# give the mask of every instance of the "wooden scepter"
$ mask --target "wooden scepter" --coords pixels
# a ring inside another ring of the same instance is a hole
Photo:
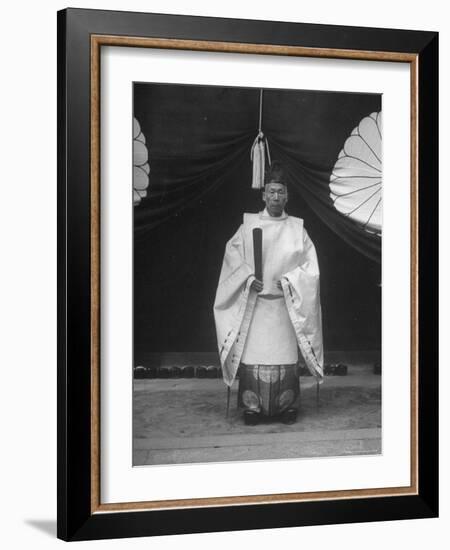
[[[262,273],[262,228],[253,228],[253,247],[254,257],[255,277],[257,280],[262,281],[263,274]]]

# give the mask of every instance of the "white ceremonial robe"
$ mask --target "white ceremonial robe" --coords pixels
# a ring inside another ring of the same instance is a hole
[[[280,217],[271,217],[266,210],[257,214],[244,214],[243,223],[227,244],[214,305],[214,312],[219,354],[225,383],[231,386],[235,378],[240,362],[249,364],[274,365],[297,363],[297,348],[299,348],[311,373],[321,381],[323,377],[323,352],[320,295],[319,270],[315,248],[303,226],[303,220],[284,214]],[[249,288],[254,279],[253,229],[257,227],[261,228],[263,233],[262,257],[264,290],[260,294]],[[277,288],[277,280],[281,280],[282,290]]]

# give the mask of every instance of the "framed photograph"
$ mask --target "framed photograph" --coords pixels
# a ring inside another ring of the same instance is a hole
[[[73,9],[58,12],[58,535],[64,541],[431,517],[438,515],[437,225],[438,35],[431,32]]]

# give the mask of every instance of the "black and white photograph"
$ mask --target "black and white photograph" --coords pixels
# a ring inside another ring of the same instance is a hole
[[[133,321],[133,466],[375,455],[382,453],[382,343],[381,339],[382,263],[382,94],[292,89],[234,87],[133,82],[133,199]]]
[[[77,0],[72,7],[61,1],[25,2],[4,4],[2,75],[1,297],[2,327],[2,548],[52,550],[66,542],[83,542],[82,550],[132,550],[318,548],[379,550],[383,547],[446,548],[450,533],[450,429],[450,401],[445,394],[450,382],[447,307],[450,302],[449,217],[450,185],[440,184],[450,146],[445,120],[450,117],[450,39],[444,2],[404,4],[389,1],[255,2]]]

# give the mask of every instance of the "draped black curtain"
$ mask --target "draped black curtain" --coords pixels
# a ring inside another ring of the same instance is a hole
[[[134,115],[139,122],[149,148],[150,180],[148,195],[134,210],[135,245],[134,268],[135,352],[154,351],[215,350],[215,338],[212,307],[225,244],[240,225],[244,211],[256,212],[264,206],[259,192],[251,190],[250,150],[258,129],[260,89],[135,83],[134,88]],[[329,196],[329,175],[346,138],[363,117],[381,109],[381,95],[265,89],[263,96],[263,130],[268,139],[271,157],[283,163],[289,186],[288,213],[304,218],[306,227],[316,246],[322,273],[321,287],[324,316],[325,346],[329,349],[377,349],[380,345],[380,238],[363,231],[357,224],[335,210]]]

